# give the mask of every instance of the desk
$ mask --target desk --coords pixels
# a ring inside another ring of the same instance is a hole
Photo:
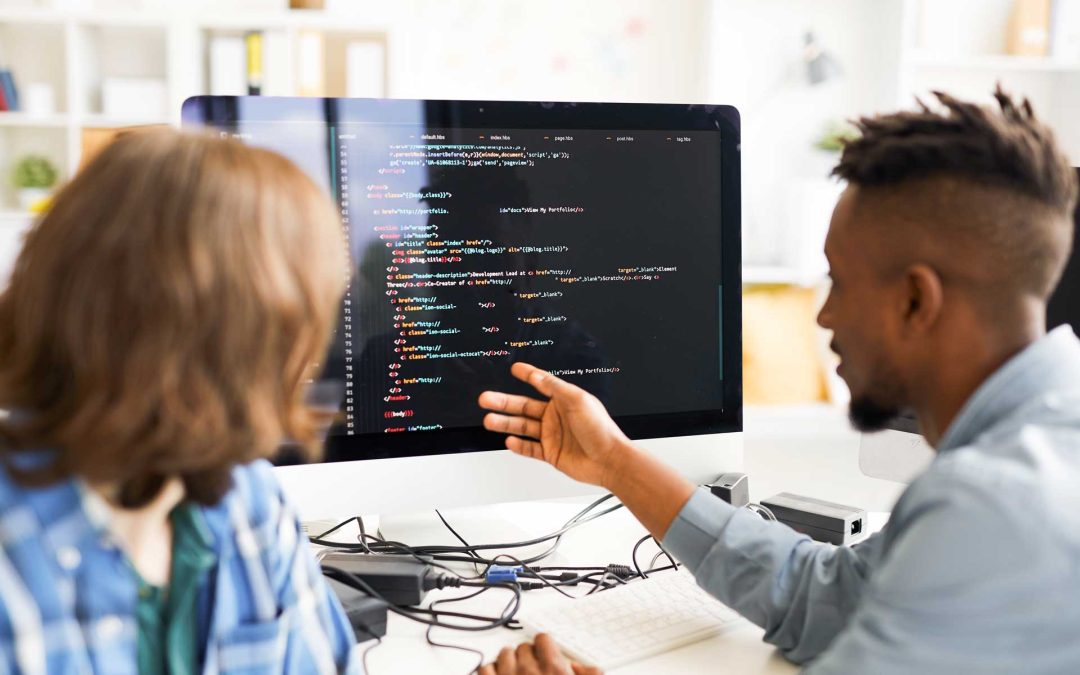
[[[842,410],[814,408],[747,411],[745,440],[746,470],[750,477],[751,496],[755,501],[784,490],[879,510],[890,507],[903,486],[860,476],[858,469],[858,435],[850,431]],[[718,636],[610,671],[614,675],[713,672],[783,674],[795,673],[799,668],[782,658],[774,647],[763,642],[763,630],[747,622]],[[575,498],[462,509],[444,514],[469,543],[528,539],[556,530],[590,501]],[[391,614],[384,642],[370,651],[367,661],[370,674],[412,673],[464,675],[476,665],[477,655],[427,645],[424,626]],[[619,510],[570,531],[556,554],[543,565],[603,565],[611,563],[631,564],[631,547],[646,531],[626,510]],[[482,650],[485,662],[491,661],[502,647],[516,644],[524,638],[520,632],[503,629],[474,633],[435,629],[431,637],[438,641]],[[496,616],[509,600],[506,591],[493,590],[447,609]],[[524,524],[519,536],[493,535],[480,524],[498,510],[507,522]],[[420,543],[453,543],[432,512]],[[552,596],[570,602],[550,590],[524,592],[523,603]],[[427,601],[468,594],[462,588],[429,593]],[[871,514],[867,532],[877,531],[884,522],[884,514]],[[638,561],[646,565],[656,550],[643,548]],[[442,539],[431,541],[427,533],[441,533]],[[514,555],[525,558],[530,551],[517,550]],[[584,593],[584,589],[569,588],[570,593]]]
[[[762,641],[763,630],[747,622],[716,637],[609,671],[614,675],[641,675],[661,672],[686,673],[710,670],[717,672],[783,674],[796,673],[797,667],[783,659],[775,649]],[[391,613],[386,638],[368,654],[367,664],[371,675],[410,673],[465,675],[478,661],[476,654],[429,646],[424,639],[425,626]],[[627,510],[621,509],[572,530],[564,538],[556,554],[541,564],[556,565],[602,565],[612,563],[631,564],[631,547],[646,532]],[[508,521],[528,524],[522,536],[537,536],[556,530],[590,500],[571,499],[498,505]],[[520,631],[501,629],[474,633],[434,628],[432,638],[437,641],[482,650],[485,662],[492,661],[502,647],[519,643],[524,637]],[[492,541],[474,524],[484,520],[491,507],[477,507],[443,514],[468,542]],[[446,608],[458,611],[497,616],[509,599],[509,591],[494,589],[483,595]],[[572,602],[549,589],[524,592],[522,603],[559,601]],[[429,592],[426,601],[467,595],[466,588]],[[638,561],[644,567],[656,552],[655,546],[645,544],[639,553]],[[513,555],[522,557],[542,548],[516,550]],[[567,587],[568,592],[576,595],[586,592],[584,587]],[[472,573],[471,567],[466,565],[456,568],[463,573]],[[432,513],[432,521],[442,527]]]

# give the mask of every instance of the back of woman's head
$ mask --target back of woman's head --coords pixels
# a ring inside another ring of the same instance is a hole
[[[51,209],[29,233],[7,289],[0,297],[0,406],[15,412],[0,424],[0,447],[9,470],[21,481],[39,485],[71,476],[121,485],[122,502],[133,507],[155,495],[165,476],[180,475],[191,499],[214,504],[228,488],[231,467],[270,454],[286,436],[314,450],[317,444],[313,416],[302,404],[302,387],[326,346],[347,272],[340,223],[329,198],[295,166],[275,153],[205,136],[163,131],[125,135],[109,146],[58,195]],[[11,465],[11,454],[30,449],[49,449],[51,460],[33,471]]]

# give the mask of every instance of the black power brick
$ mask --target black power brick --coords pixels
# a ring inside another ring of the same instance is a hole
[[[341,603],[353,629],[358,642],[381,638],[386,635],[388,607],[385,601],[371,596],[334,579],[328,578],[326,580],[330,587]]]
[[[761,504],[771,510],[777,519],[797,531],[808,535],[814,540],[836,544],[848,544],[862,533],[866,522],[866,513],[863,509],[784,492],[762,501]]]
[[[428,564],[398,555],[343,553],[330,552],[321,559],[322,566],[336,569],[357,577],[388,603],[399,606],[412,606],[420,604],[427,591],[460,585],[460,580],[449,575],[438,573]]]

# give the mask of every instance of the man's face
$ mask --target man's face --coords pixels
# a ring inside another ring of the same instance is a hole
[[[830,264],[831,290],[818,318],[819,325],[834,332],[831,347],[842,359],[837,371],[851,391],[850,418],[855,427],[863,431],[879,430],[904,407],[903,390],[896,363],[896,291],[884,282],[874,266],[881,250],[873,238],[880,229],[859,221],[855,207],[857,187],[848,187],[835,208],[824,250]]]

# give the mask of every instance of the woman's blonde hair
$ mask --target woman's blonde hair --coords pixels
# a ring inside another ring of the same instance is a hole
[[[132,507],[153,498],[166,476],[180,475],[192,500],[215,504],[229,487],[232,466],[271,454],[286,436],[312,451],[318,448],[313,415],[302,403],[303,386],[324,353],[344,286],[347,265],[340,220],[329,197],[292,163],[275,153],[208,136],[164,130],[124,135],[98,155],[57,197],[51,209],[29,233],[7,289],[0,296],[0,405],[13,413],[0,423],[0,457],[20,483],[45,484],[71,476],[121,485],[121,502]],[[31,470],[10,458],[32,448],[49,450],[47,463]]]

